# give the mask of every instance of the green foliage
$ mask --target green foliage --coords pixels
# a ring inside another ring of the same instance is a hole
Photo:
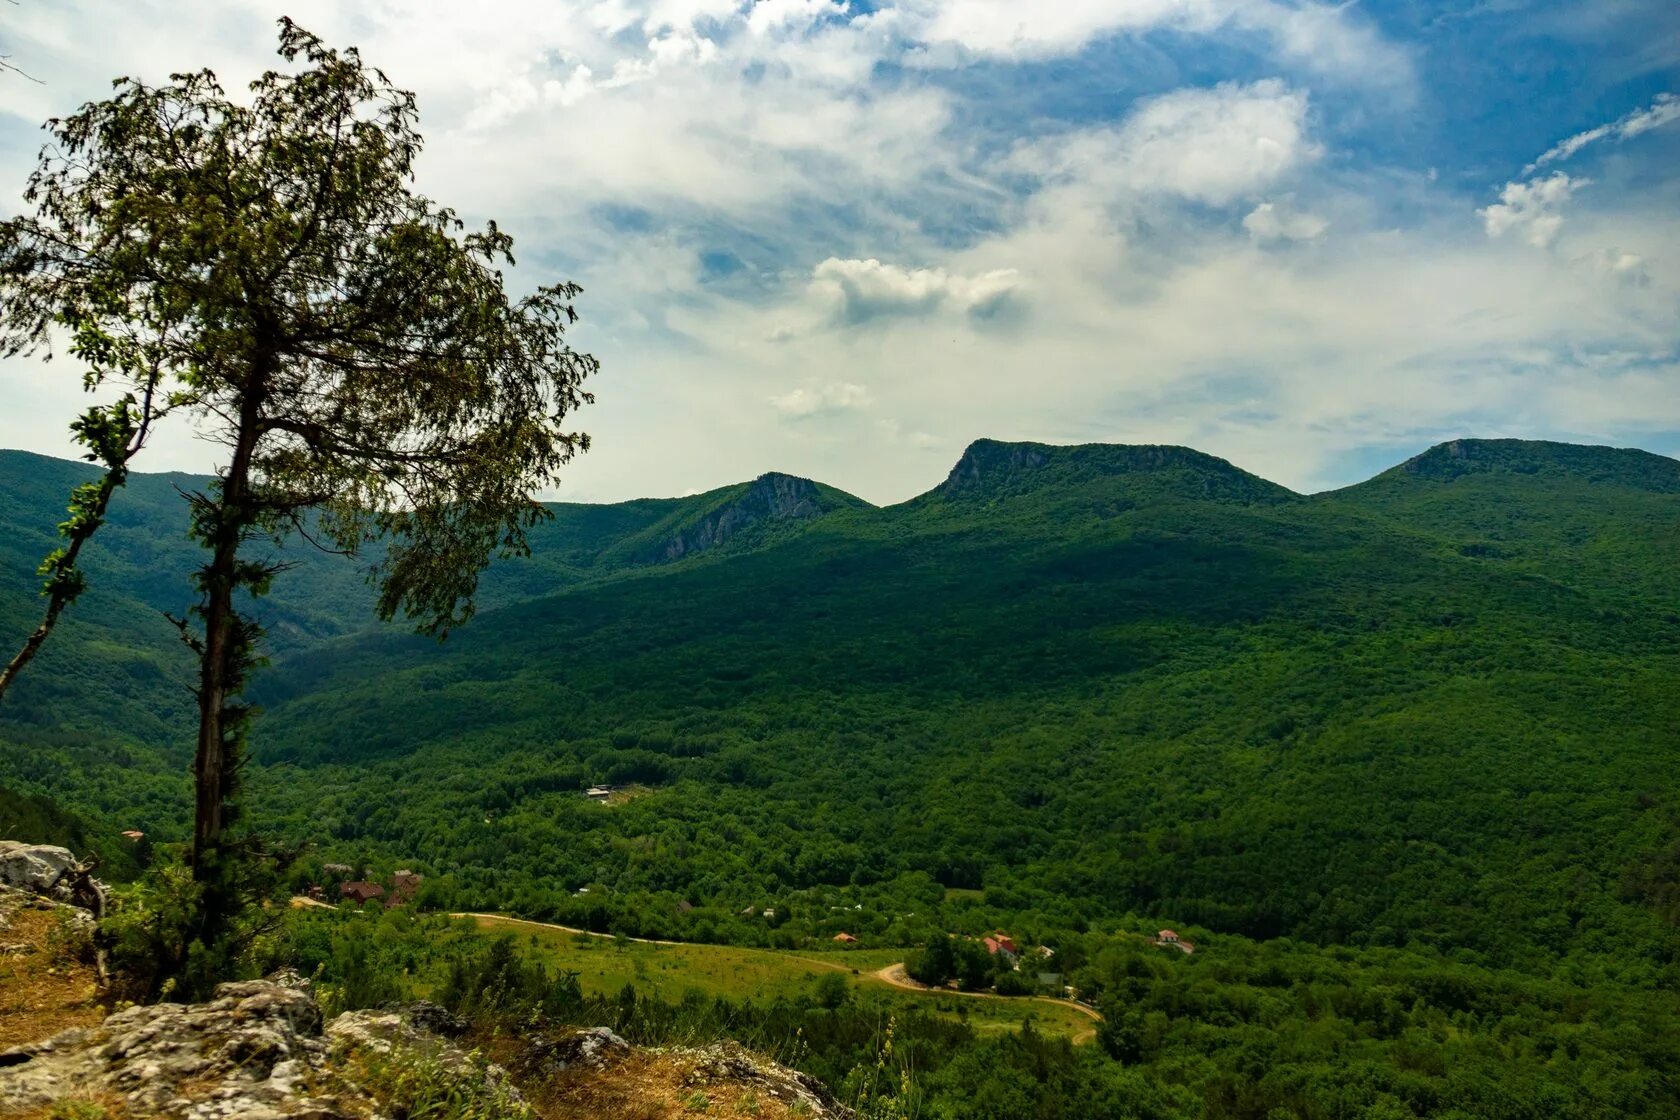
[[[529,1120],[535,1115],[508,1083],[487,1074],[487,1065],[478,1055],[471,1055],[466,1066],[446,1062],[413,1048],[395,1048],[385,1053],[361,1047],[339,1058],[339,1075],[369,1092],[388,1114],[416,1120]]]
[[[469,233],[455,214],[411,190],[420,141],[415,100],[352,50],[337,51],[283,17],[278,51],[292,71],[270,70],[251,83],[249,98],[229,99],[211,71],[175,74],[165,86],[118,78],[114,95],[47,124],[51,135],[24,194],[34,212],[0,222],[0,355],[48,348],[52,326],[69,329],[93,390],[112,380],[128,390],[113,405],[92,408],[72,428],[107,473],[73,490],[65,545],[41,566],[49,606],[44,620],[0,679],[2,693],[85,585],[77,560],[144,439],[159,398],[220,440],[229,458],[213,483],[189,495],[189,534],[205,553],[193,576],[195,630],[185,616],[171,619],[198,660],[193,865],[200,930],[189,941],[209,954],[239,920],[251,849],[233,833],[252,706],[242,696],[260,657],[261,621],[239,608],[265,595],[282,566],[246,547],[293,532],[353,557],[377,542],[367,559],[381,619],[402,613],[439,636],[471,615],[479,572],[492,556],[525,552],[527,530],[545,515],[530,496],[589,442],[561,423],[590,398],[580,386],[597,364],[565,344],[579,287],[565,282],[510,300],[500,268],[513,264],[512,239],[493,224]]]
[[[546,1004],[542,969],[506,938],[487,939],[435,917],[292,912],[300,946],[328,931],[365,940],[374,958],[459,1011],[473,1010],[482,1030],[524,1030],[535,1024],[607,1025],[638,1044],[669,1045],[732,1038],[825,1080],[866,1116],[1078,1120],[1149,1116],[1167,1120],[1269,1120],[1273,1117],[1576,1118],[1672,1116],[1680,1105],[1672,1080],[1680,1065],[1680,1012],[1666,995],[1653,1000],[1632,989],[1478,967],[1402,950],[1355,950],[1219,939],[1217,951],[1186,957],[1122,932],[1094,931],[1069,942],[1066,955],[1084,957],[1074,979],[1101,1003],[1106,1017],[1096,1046],[1074,1046],[1026,1026],[1001,1035],[887,1004],[855,984],[846,1003],[831,1007],[814,986],[796,997],[723,999],[693,995],[671,1003],[634,989]],[[464,959],[469,983],[449,981]]]
[[[1098,1046],[1072,1048],[899,1018],[927,1115],[1221,1115],[1661,1115],[1672,1110],[1675,867],[1679,550],[1674,463],[1653,456],[1522,443],[1452,456],[1466,470],[1400,469],[1339,493],[1299,498],[1192,452],[983,448],[931,495],[889,510],[838,507],[764,537],[662,563],[631,562],[676,506],[559,507],[539,555],[491,567],[484,584],[496,603],[443,649],[386,631],[351,633],[356,588],[316,561],[288,573],[313,606],[283,587],[264,606],[285,641],[257,696],[269,711],[250,779],[270,825],[325,859],[426,872],[438,906],[516,912],[602,931],[798,950],[849,931],[874,949],[1005,931],[1056,951],[1048,967],[1109,1015]],[[11,787],[178,839],[185,821],[170,812],[172,691],[152,666],[144,548],[167,548],[181,514],[141,475],[126,492],[149,516],[105,529],[87,559],[108,612],[82,611],[59,650],[95,706],[26,677],[9,708],[0,768]],[[870,996],[826,1009],[808,982],[780,1002],[667,1001],[640,989],[577,1013],[649,1040],[728,1032],[783,1053],[802,1029],[811,1069],[835,1084],[874,1059]],[[365,970],[441,985],[449,962],[373,941]],[[19,513],[57,500],[39,460],[13,469]],[[581,790],[616,773],[647,783],[609,806],[587,802]],[[1163,924],[1198,944],[1193,957],[1143,944]],[[660,532],[721,514],[701,503]]]
[[[205,886],[186,865],[169,860],[147,870],[135,883],[115,893],[110,910],[100,925],[99,938],[107,948],[113,970],[135,998],[206,999],[217,984],[228,979],[253,978],[269,971],[274,962],[273,935],[282,912],[273,906],[278,878],[269,860],[239,860],[240,877],[233,885],[239,899],[230,920],[207,932],[203,918]]]
[[[541,962],[528,962],[515,950],[512,938],[506,936],[493,940],[481,954],[457,956],[436,996],[443,1005],[466,1018],[525,1018],[535,1022],[562,1021],[583,1004],[576,974],[551,975]]]

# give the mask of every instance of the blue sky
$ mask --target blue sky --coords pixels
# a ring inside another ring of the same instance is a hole
[[[1659,1],[1314,4],[1297,0],[893,0],[596,0],[460,4],[26,0],[0,14],[0,47],[42,83],[0,76],[0,213],[16,206],[44,118],[100,94],[110,76],[212,65],[232,87],[272,64],[273,22],[282,13],[365,55],[418,93],[428,145],[418,186],[468,215],[495,218],[520,240],[521,286],[571,276],[586,285],[577,343],[602,359],[597,404],[578,419],[597,439],[556,496],[593,501],[697,491],[776,469],[813,476],[877,501],[896,501],[934,485],[973,437],[1186,443],[1302,490],[1347,484],[1441,439],[1472,435],[1573,439],[1680,453],[1680,14]],[[0,367],[0,444],[63,453],[62,423],[79,404],[74,370],[19,360]],[[154,469],[209,467],[215,450],[180,430],[152,450]]]

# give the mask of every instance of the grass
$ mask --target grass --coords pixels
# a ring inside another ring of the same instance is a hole
[[[534,956],[553,967],[576,971],[586,994],[614,995],[629,983],[640,992],[676,1002],[689,992],[760,1002],[811,995],[819,976],[837,971],[845,973],[858,990],[893,1006],[931,1012],[965,1022],[981,1033],[1015,1031],[1028,1021],[1044,1034],[1087,1041],[1096,1024],[1074,1006],[1030,998],[983,998],[955,993],[913,992],[897,988],[872,974],[904,959],[903,949],[816,950],[795,952],[701,944],[661,944],[611,939],[498,918],[476,918],[481,930],[514,933]]]
[[[72,1028],[92,1026],[102,1021],[106,1010],[96,1002],[97,988],[95,971],[65,939],[62,917],[57,911],[25,908],[0,916],[0,941],[8,950],[0,955],[0,1050],[45,1038]]]
[[[796,1102],[782,1100],[760,1087],[713,1078],[702,1055],[679,1051],[661,1053],[641,1051],[621,1061],[605,1072],[582,1066],[559,1073],[544,1084],[527,1088],[544,1120],[684,1120],[693,1116],[716,1120],[789,1120],[810,1114]]]

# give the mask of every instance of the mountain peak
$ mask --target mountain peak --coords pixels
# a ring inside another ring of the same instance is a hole
[[[866,502],[806,478],[770,471],[754,480],[700,496],[698,510],[692,507],[655,542],[642,550],[637,559],[644,564],[670,562],[716,548],[746,532],[779,523],[809,522],[841,509],[867,507]]]
[[[1663,493],[1680,493],[1680,461],[1637,449],[1512,439],[1459,439],[1438,444],[1385,473],[1391,476],[1409,476],[1447,483],[1468,475],[1493,474],[1566,477],[1588,482]]]
[[[979,439],[971,443],[935,493],[946,498],[991,497],[1042,489],[1071,487],[1107,479],[1127,478],[1163,495],[1245,501],[1282,499],[1291,496],[1289,490],[1241,470],[1227,461],[1187,447],[1171,445],[1088,444],[1064,445]]]

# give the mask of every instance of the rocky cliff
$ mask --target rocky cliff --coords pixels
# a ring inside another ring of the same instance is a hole
[[[697,522],[683,527],[639,557],[645,563],[670,562],[717,547],[758,526],[781,522],[814,520],[830,511],[835,505],[818,485],[810,480],[773,472],[761,476],[746,487],[744,492],[705,514]]]

